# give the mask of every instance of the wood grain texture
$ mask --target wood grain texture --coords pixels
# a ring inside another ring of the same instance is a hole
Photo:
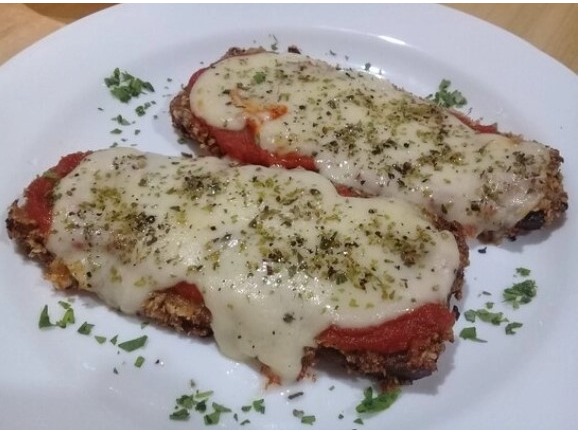
[[[0,4],[0,65],[21,51],[44,37],[68,24],[92,13],[110,6],[102,4]]]
[[[496,25],[520,37],[560,62],[578,74],[578,4],[452,4],[447,6],[454,8]]]
[[[578,4],[452,4],[447,6],[469,14],[494,24],[524,39],[578,74]],[[80,18],[110,6],[109,4],[0,4],[0,65],[22,50],[47,35]]]

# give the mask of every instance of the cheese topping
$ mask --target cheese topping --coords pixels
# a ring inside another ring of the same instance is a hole
[[[234,166],[225,161],[210,157],[197,160],[144,153],[131,149],[115,148],[90,154],[56,187],[52,228],[47,245],[49,250],[64,261],[82,288],[96,293],[109,305],[128,313],[137,313],[151,292],[171,287],[183,281],[195,284],[201,291],[206,306],[212,313],[212,327],[216,341],[224,354],[238,360],[259,359],[284,379],[295,379],[300,372],[304,346],[315,347],[315,337],[331,325],[348,328],[362,328],[383,323],[423,304],[447,302],[460,260],[457,244],[451,233],[435,229],[413,206],[391,199],[346,198],[339,196],[329,181],[312,172],[252,166]]]
[[[239,131],[249,124],[256,132],[256,142],[265,149],[280,154],[291,152],[314,157],[319,172],[334,182],[375,195],[399,197],[425,207],[449,220],[456,220],[463,224],[473,237],[488,230],[498,232],[511,228],[537,206],[543,196],[541,185],[545,179],[549,157],[548,148],[541,144],[496,134],[480,133],[465,125],[449,111],[395,87],[386,80],[364,72],[336,68],[320,61],[296,54],[261,53],[227,58],[208,68],[193,86],[190,97],[192,113],[216,127]]]

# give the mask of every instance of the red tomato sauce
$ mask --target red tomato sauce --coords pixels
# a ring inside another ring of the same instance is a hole
[[[337,348],[344,351],[372,351],[387,354],[399,352],[407,350],[413,345],[425,342],[436,334],[445,335],[455,322],[455,318],[452,312],[446,307],[440,304],[427,304],[397,318],[376,326],[360,329],[349,329],[332,326],[317,337],[317,342],[325,346]]]
[[[269,152],[260,147],[256,141],[256,136],[259,126],[252,122],[248,122],[244,129],[240,130],[229,130],[212,126],[207,123],[204,119],[194,116],[194,121],[199,129],[207,132],[209,136],[213,138],[220,153],[227,155],[240,162],[248,164],[255,164],[267,166],[279,165],[289,169],[301,167],[311,171],[317,171],[314,158],[309,156],[304,156],[294,152],[290,152],[282,154],[273,152]],[[187,88],[190,91],[198,79],[208,68],[204,68],[193,74],[189,81]],[[278,118],[286,113],[286,107],[277,107],[270,113],[273,118]]]
[[[203,297],[200,291],[196,285],[184,281],[178,283],[170,289],[170,290],[184,298],[188,300],[191,300],[197,304],[203,304]]]
[[[213,138],[216,146],[220,152],[240,162],[247,164],[255,164],[267,166],[279,165],[289,169],[300,167],[317,172],[318,168],[313,157],[301,155],[295,151],[283,154],[267,151],[260,147],[257,140],[259,125],[249,120],[243,130],[229,130],[209,125],[202,119],[195,116],[195,122],[204,130]],[[485,125],[473,120],[461,112],[451,110],[453,115],[470,128],[479,133],[498,133],[497,124]],[[208,68],[203,68],[192,75],[186,88],[190,91],[198,79]],[[280,117],[286,113],[287,109],[283,106],[284,110],[278,110],[271,113],[273,119]]]
[[[75,169],[78,165],[90,152],[78,152],[63,157],[56,166],[45,172],[42,176],[38,177],[30,184],[25,192],[26,202],[24,206],[24,210],[28,218],[36,222],[39,229],[43,234],[48,235],[52,222],[52,208],[53,204],[52,195],[53,190],[58,181]]]
[[[465,125],[477,132],[482,133],[499,134],[496,123],[488,125],[485,125],[473,120],[464,114],[463,113],[452,110],[452,114]]]
[[[339,184],[335,184],[335,188],[339,195],[343,196],[344,197],[358,197],[360,196],[353,188],[343,185]]]
[[[256,143],[254,129],[248,126],[238,131],[224,129],[211,126],[205,123],[205,127],[211,137],[213,137],[220,151],[238,161],[249,164],[255,164],[267,166],[279,165],[289,169],[301,167],[311,171],[317,171],[315,160],[311,157],[301,155],[295,152],[291,152],[283,154],[269,152],[262,148]]]
[[[370,351],[387,354],[405,351],[412,346],[422,342],[427,343],[428,339],[437,334],[444,336],[452,327],[455,321],[454,315],[445,306],[438,304],[427,304],[411,312],[380,325],[366,328],[356,329],[339,328],[332,326],[320,334],[317,338],[317,342],[327,347],[332,347],[345,351]],[[203,304],[203,296],[196,285],[181,281],[170,290],[198,304]]]

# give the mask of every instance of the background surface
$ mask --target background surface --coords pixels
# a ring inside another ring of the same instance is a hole
[[[578,74],[578,4],[453,4],[447,6],[457,9],[499,26],[524,39],[560,62]],[[111,6],[106,4],[0,4],[0,65],[25,48],[47,35],[85,16]]]

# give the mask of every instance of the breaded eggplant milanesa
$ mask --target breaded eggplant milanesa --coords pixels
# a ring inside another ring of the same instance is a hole
[[[27,186],[23,198],[10,206],[7,226],[11,238],[42,265],[47,279],[59,290],[77,289],[93,292],[112,308],[147,318],[190,335],[213,336],[223,354],[237,360],[260,363],[272,380],[291,381],[302,377],[322,352],[336,353],[349,369],[374,376],[386,383],[405,383],[433,373],[445,344],[453,339],[455,315],[449,301],[460,294],[468,253],[459,227],[423,213],[413,205],[394,199],[346,197],[339,195],[331,182],[314,172],[248,165],[239,166],[215,157],[200,158],[170,157],[121,148],[70,155]]]
[[[227,156],[246,163],[306,168],[318,172],[338,185],[344,185],[365,195],[395,197],[411,202],[450,221],[456,221],[464,227],[468,236],[495,242],[550,225],[561,217],[567,208],[567,195],[563,188],[560,167],[562,159],[558,151],[545,145],[516,135],[500,133],[495,126],[482,126],[454,110],[441,107],[433,102],[413,95],[366,71],[342,69],[294,52],[282,54],[256,49],[231,49],[223,58],[193,75],[188,84],[173,100],[170,109],[174,125],[185,135],[197,141],[212,153]]]

